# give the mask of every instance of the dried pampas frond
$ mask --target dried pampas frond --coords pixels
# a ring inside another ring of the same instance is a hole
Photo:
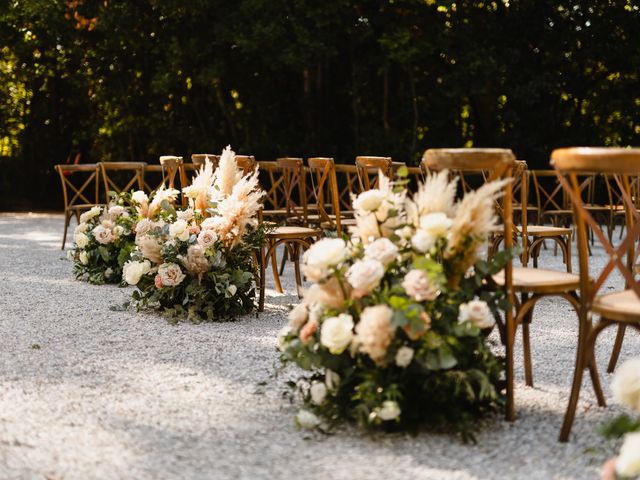
[[[438,173],[428,175],[424,183],[420,185],[412,200],[407,200],[405,205],[408,215],[408,219],[415,227],[419,226],[420,217],[432,213],[444,213],[450,218],[454,218],[456,209],[455,204],[455,200],[457,189],[458,177],[449,182],[449,174],[448,170],[444,170]]]
[[[218,167],[214,175],[214,180],[213,184],[220,193],[224,195],[231,195],[234,186],[243,176],[242,171],[239,171],[235,157],[235,153],[229,144],[223,151],[219,161]]]

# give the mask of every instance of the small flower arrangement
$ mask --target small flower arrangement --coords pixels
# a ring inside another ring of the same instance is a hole
[[[68,251],[68,258],[75,263],[73,269],[76,278],[86,278],[91,284],[117,283],[121,281],[123,266],[135,246],[133,230],[136,219],[136,212],[128,204],[127,194],[112,197],[112,203],[107,207],[95,206],[80,216],[80,221],[74,232],[74,246]]]
[[[607,480],[624,479],[640,479],[640,358],[635,358],[626,362],[618,368],[612,383],[613,394],[616,401],[627,406],[634,412],[635,418],[623,414],[602,428],[602,432],[607,438],[618,438],[624,436],[623,443],[618,456],[607,462],[603,469],[602,478]]]
[[[505,184],[501,181],[488,183],[456,203],[457,179],[449,181],[447,171],[429,177],[412,198],[407,198],[404,177],[394,184],[381,174],[378,188],[361,194],[353,200],[356,222],[350,239],[326,238],[315,243],[303,256],[303,270],[307,279],[314,282],[306,292],[302,302],[290,311],[288,324],[279,335],[278,343],[284,365],[292,362],[311,373],[295,383],[306,405],[295,420],[302,427],[330,426],[342,420],[355,421],[364,426],[411,429],[424,425],[458,431],[467,439],[472,438],[472,421],[487,412],[494,411],[503,404],[503,361],[494,355],[487,344],[486,332],[494,325],[494,316],[509,305],[502,291],[487,287],[487,279],[504,268],[515,252],[503,250],[490,261],[478,260],[479,250],[496,224],[494,204]]]
[[[259,187],[257,171],[245,177],[236,164],[234,152],[228,146],[221,155],[219,167],[215,171],[208,160],[191,185],[183,189],[183,194],[189,198],[190,207],[178,211],[169,201],[151,202],[134,192],[133,198],[141,214],[152,216],[139,221],[136,227],[135,248],[123,270],[124,279],[128,284],[137,286],[133,299],[138,308],[157,308],[173,319],[186,317],[193,321],[231,319],[254,310],[255,292],[253,259],[263,240],[264,232],[257,219],[263,193]]]

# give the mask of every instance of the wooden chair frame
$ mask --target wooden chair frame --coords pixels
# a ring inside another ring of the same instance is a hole
[[[390,177],[392,173],[392,161],[391,157],[358,156],[355,162],[357,169],[360,191],[361,192],[369,190],[373,188],[377,188],[379,170],[386,176]],[[371,177],[373,174],[373,180]]]
[[[579,335],[572,389],[560,436],[560,441],[567,441],[574,421],[584,370],[589,369],[599,406],[606,406],[595,360],[595,345],[600,332],[612,325],[619,325],[618,337],[624,334],[625,327],[632,326],[640,331],[640,315],[623,309],[606,309],[603,299],[611,294],[599,295],[604,283],[614,270],[620,271],[625,280],[625,291],[612,293],[630,293],[635,302],[640,303],[640,284],[634,276],[634,266],[637,259],[636,243],[640,235],[640,216],[630,195],[629,175],[640,175],[640,149],[600,148],[567,148],[553,151],[551,158],[559,182],[572,202],[580,269]],[[619,187],[625,208],[625,218],[628,229],[628,234],[616,249],[608,239],[585,204],[582,185],[578,176],[585,173],[599,173],[612,174]],[[593,232],[609,257],[609,261],[594,281],[589,268],[589,231]],[[594,313],[601,316],[596,324],[592,324],[591,317]]]
[[[106,203],[108,203],[110,198],[110,192],[119,193],[128,191],[135,186],[139,190],[144,190],[144,170],[147,164],[144,162],[99,162],[103,181]],[[128,182],[122,187],[116,183],[110,175],[109,172],[127,172],[131,175],[124,181]]]
[[[336,230],[338,237],[342,235],[342,223],[340,208],[340,200],[338,194],[338,186],[334,158],[315,157],[308,159],[309,168],[311,172],[311,177],[312,185],[318,205],[319,224],[322,226],[326,225],[330,228]],[[327,210],[327,200],[331,201],[328,205],[331,207],[331,214]]]
[[[352,212],[352,197],[358,193],[359,185],[358,171],[356,165],[336,164],[335,168],[339,191],[340,207],[343,214],[346,212]],[[344,182],[339,180],[344,179]]]
[[[76,215],[76,219],[79,223],[80,212],[84,210],[88,210],[95,206],[100,205],[99,201],[100,167],[96,164],[59,164],[54,167],[60,177],[63,195],[65,222],[61,249],[64,250],[68,228],[72,216]],[[69,177],[76,173],[83,173],[88,174],[87,178],[78,186],[71,181]],[[94,188],[94,201],[91,200],[89,190]]]

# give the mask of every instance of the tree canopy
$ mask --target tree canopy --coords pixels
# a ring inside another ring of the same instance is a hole
[[[356,154],[386,155],[415,164],[426,148],[440,146],[508,146],[534,167],[546,166],[551,148],[570,145],[626,145],[639,143],[640,6],[632,0],[591,2],[570,0],[439,1],[435,0],[231,0],[144,0],[129,2],[109,0],[10,0],[0,5],[0,168],[0,207],[13,207],[24,200],[32,206],[45,205],[60,194],[52,166],[81,151],[83,161],[156,161],[161,154],[217,153],[228,143],[238,151],[267,160],[280,156],[334,156],[338,162],[351,162]]]

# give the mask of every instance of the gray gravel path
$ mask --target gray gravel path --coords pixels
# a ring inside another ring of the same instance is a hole
[[[510,424],[497,417],[486,421],[477,445],[462,445],[455,437],[444,435],[366,435],[348,427],[329,435],[299,432],[292,422],[297,409],[283,394],[288,371],[276,379],[273,375],[277,361],[274,337],[286,320],[287,305],[296,301],[290,274],[285,280],[286,294],[268,292],[266,313],[230,323],[170,326],[160,315],[109,310],[126,300],[131,291],[111,286],[93,286],[73,280],[71,266],[59,248],[63,220],[60,215],[1,214],[0,219],[0,389],[0,479],[268,479],[272,478],[339,479],[381,478],[390,479],[574,479],[597,478],[601,463],[615,451],[617,444],[599,438],[597,426],[620,411],[620,407],[597,408],[589,383],[585,383],[571,442],[560,445],[556,440],[567,400],[575,351],[576,320],[568,306],[554,300],[540,303],[532,326],[535,389],[523,386],[521,358],[518,354],[517,422]],[[613,342],[613,330],[602,335],[597,359],[603,371]],[[623,359],[640,352],[640,338],[629,333],[624,346]],[[541,265],[559,267],[559,260],[546,251]],[[601,374],[608,397],[610,376]],[[602,262],[602,251],[597,251],[593,261]]]

